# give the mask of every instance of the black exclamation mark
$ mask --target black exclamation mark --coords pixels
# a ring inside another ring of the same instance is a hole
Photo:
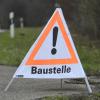
[[[52,55],[55,55],[57,51],[57,49],[55,48],[57,40],[58,31],[58,27],[54,27],[53,30],[53,47],[51,51]]]

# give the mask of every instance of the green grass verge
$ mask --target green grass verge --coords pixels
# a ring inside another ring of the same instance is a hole
[[[7,65],[13,65],[18,66],[21,62],[24,57],[29,49],[36,39],[40,33],[42,29],[43,28],[25,28],[22,30],[18,28],[15,31],[16,35],[14,39],[11,39],[9,35],[9,31],[8,31],[4,33],[0,33],[0,64]],[[89,75],[100,75],[100,41],[90,41],[87,37],[83,37],[76,34],[72,34],[72,35],[74,39],[75,44],[80,57],[82,63],[84,67],[84,68]]]
[[[0,64],[9,65],[14,65],[18,66],[21,62],[27,52],[38,36],[41,29],[39,28],[26,28],[22,30],[18,28],[15,30],[15,33],[16,35],[14,39],[11,39],[9,33],[10,35],[9,31],[5,32],[6,33],[1,33],[0,36]]]
[[[86,70],[88,75],[91,75],[89,74],[94,75],[100,75],[100,41],[92,41],[94,40],[90,41],[88,38],[78,37],[74,39],[78,41],[74,42],[76,43],[76,47],[81,61],[85,70]]]
[[[59,96],[49,97],[45,97],[38,100],[100,100],[100,94],[91,94],[93,95],[81,96],[77,95],[69,96]]]

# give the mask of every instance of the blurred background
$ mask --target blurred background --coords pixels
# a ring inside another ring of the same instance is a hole
[[[54,11],[56,7],[61,7],[63,11],[64,15],[65,18],[72,36],[74,41],[81,60],[83,64],[85,69],[88,73],[90,75],[100,75],[100,0],[0,0],[0,30],[4,30],[0,32],[0,64],[5,65],[17,66],[19,65],[29,49],[36,39],[50,18]],[[14,11],[14,15],[13,22],[15,26],[15,35],[14,39],[10,38],[10,33],[9,29],[11,22],[9,18],[9,13]],[[23,21],[24,27],[20,29],[20,21]]]
[[[9,28],[9,12],[13,11],[15,14],[14,22],[15,22],[16,27],[19,27],[19,21],[20,17],[23,17],[25,26],[31,27],[34,26],[41,26],[45,25],[55,9],[55,4],[58,3],[63,10],[64,14],[65,17],[69,24],[69,25],[73,25],[77,30],[81,32],[81,34],[85,34],[86,35],[88,34],[91,38],[96,39],[100,38],[100,33],[99,35],[100,27],[100,9],[99,4],[100,6],[100,0],[8,0],[0,0],[0,27],[3,28]]]

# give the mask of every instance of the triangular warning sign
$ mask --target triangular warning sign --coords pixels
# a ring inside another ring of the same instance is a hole
[[[84,78],[88,88],[89,92],[91,93],[92,91],[89,85],[87,78],[83,69],[77,53],[72,39],[66,23],[64,18],[63,15],[61,8],[57,8],[54,13],[53,15],[40,35],[36,41],[32,46],[27,54],[11,80],[5,90],[5,91],[8,89],[14,78],[51,78],[59,78],[57,79],[66,78]]]
[[[85,74],[80,61],[77,53],[72,39],[69,31],[67,25],[63,16],[62,10],[59,8],[57,8],[54,13],[50,20],[49,21],[46,26],[43,30],[38,38],[35,43],[34,43],[29,51],[21,64],[15,74],[14,77],[19,78],[19,77],[28,78],[81,78],[85,77]]]
[[[26,65],[32,65],[36,64],[34,65],[49,64],[74,64],[78,63],[78,61],[75,54],[74,50],[72,46],[74,45],[71,44],[70,37],[69,38],[68,33],[69,35],[67,27],[65,27],[65,23],[64,23],[61,15],[62,15],[60,11],[58,10],[57,9],[49,22],[41,34],[41,36],[33,49],[30,55],[29,54],[28,62],[27,60]],[[45,56],[46,59],[43,59],[45,55],[42,55],[40,60],[40,56],[35,59],[35,56],[36,58],[38,51],[39,53],[39,49],[42,47],[43,49],[42,44],[43,45],[45,49],[44,49],[45,50],[41,49],[41,54],[39,55],[44,54],[47,52],[48,53],[50,57],[47,60],[48,55],[46,55],[46,58]],[[53,48],[54,52],[55,50],[58,51],[55,55],[53,54],[52,53],[53,43],[55,39],[56,38],[57,41],[56,42],[57,42],[56,45],[58,45],[54,47],[57,49],[54,50]],[[66,58],[61,58],[61,55],[64,54],[62,53],[67,51],[66,49],[67,47],[70,55],[69,59],[68,57],[67,59],[67,54],[66,56],[65,54]],[[62,48],[63,50],[62,52],[61,49],[60,44],[62,45],[63,45],[63,43],[58,44],[60,43],[58,42],[59,40],[61,43],[61,39],[58,38],[62,38],[63,39],[65,43],[65,47]],[[54,34],[59,34],[57,35],[55,36],[57,37],[53,37],[56,35]],[[47,37],[48,37],[47,41],[45,41]],[[59,50],[61,52],[59,55]],[[52,31],[57,31],[57,33],[55,32]],[[51,50],[47,50],[47,49],[51,48],[49,49]],[[57,54],[58,52],[58,56]],[[48,47],[49,45],[49,48]]]

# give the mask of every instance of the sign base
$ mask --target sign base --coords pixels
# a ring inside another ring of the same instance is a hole
[[[93,93],[92,92],[92,90],[89,84],[87,77],[85,77],[85,81],[89,94]],[[15,78],[12,78],[4,90],[6,92],[9,88]],[[62,81],[63,83],[63,79],[59,80],[61,81],[61,90],[63,86]]]

